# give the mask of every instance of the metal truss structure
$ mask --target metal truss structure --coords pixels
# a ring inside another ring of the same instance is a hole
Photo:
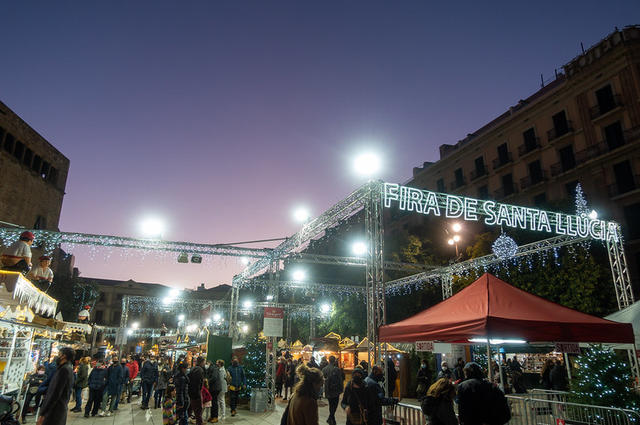
[[[368,243],[367,248],[366,282],[367,300],[367,335],[369,347],[368,352],[368,364],[381,364],[382,356],[378,342],[378,328],[386,322],[386,309],[384,283],[383,231],[382,192],[380,183],[370,183],[369,188],[369,196],[365,204],[365,231]]]
[[[367,259],[362,257],[345,257],[326,255],[302,253],[296,253],[285,257],[288,259],[309,263],[320,264],[344,266],[359,266],[366,267]],[[399,262],[384,260],[384,270],[391,270],[413,272],[422,272],[438,268],[440,266]]]
[[[177,241],[167,241],[160,239],[146,239],[107,235],[102,235],[82,233],[60,232],[32,229],[31,232],[35,234],[37,244],[42,244],[45,252],[51,252],[58,246],[65,244],[73,246],[97,246],[154,251],[158,251],[218,256],[229,256],[255,258],[262,258],[270,256],[272,250],[268,248],[253,248],[239,247],[229,244],[207,244]],[[20,228],[5,228],[0,228],[0,241],[12,241],[18,239],[20,233],[28,229]]]

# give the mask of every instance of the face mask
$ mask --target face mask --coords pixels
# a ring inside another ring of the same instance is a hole
[[[209,364],[205,364],[205,369],[207,369],[211,366]]]
[[[43,375],[45,372],[42,370],[38,370],[37,373],[39,375]]]
[[[363,383],[363,377],[358,374],[357,374],[353,376],[353,380],[354,384],[355,384],[359,386]]]
[[[233,361],[232,364],[234,366],[238,366],[238,361]]]
[[[426,369],[427,367],[428,366],[423,364],[421,367],[421,368]]]

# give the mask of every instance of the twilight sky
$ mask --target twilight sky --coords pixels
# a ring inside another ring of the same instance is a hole
[[[168,224],[165,239],[217,243],[286,236],[297,231],[289,210],[302,202],[318,214],[364,182],[351,174],[349,161],[353,153],[370,146],[385,154],[384,180],[403,182],[409,178],[413,167],[437,159],[440,143],[455,143],[539,88],[541,72],[546,78],[580,52],[580,41],[587,48],[618,27],[639,23],[640,4],[637,0],[504,2],[452,1],[243,1],[58,1],[6,2],[2,5],[0,99],[72,160],[60,225],[60,230],[138,236],[138,221],[149,212],[164,217]],[[138,280],[187,287],[227,283],[240,268],[236,259],[206,259],[202,265],[177,264],[174,256],[120,259],[76,251],[76,263],[83,276]]]

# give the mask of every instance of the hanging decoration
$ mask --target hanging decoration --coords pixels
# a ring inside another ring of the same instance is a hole
[[[575,201],[576,215],[580,217],[587,217],[589,214],[589,210],[586,198],[580,183],[577,183],[575,190]]]
[[[492,245],[492,252],[499,258],[503,260],[507,260],[512,258],[517,252],[518,246],[514,239],[510,237],[503,233],[496,239]]]

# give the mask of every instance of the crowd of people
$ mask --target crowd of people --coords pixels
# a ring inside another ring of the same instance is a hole
[[[235,356],[230,367],[226,368],[224,360],[208,361],[202,356],[189,360],[183,355],[173,363],[169,357],[139,356],[96,358],[84,357],[75,362],[75,351],[68,347],[63,347],[56,358],[40,366],[27,379],[25,398],[20,417],[25,424],[33,401],[38,412],[38,425],[49,424],[63,425],[66,421],[67,407],[72,396],[76,404],[69,410],[78,413],[84,411],[84,417],[115,415],[121,404],[131,403],[132,394],[139,393],[140,409],[162,409],[164,425],[187,425],[188,421],[200,425],[206,422],[215,423],[226,417],[226,394],[229,393],[230,416],[236,416],[239,392],[247,386],[243,368]],[[89,394],[83,409],[83,392]]]

